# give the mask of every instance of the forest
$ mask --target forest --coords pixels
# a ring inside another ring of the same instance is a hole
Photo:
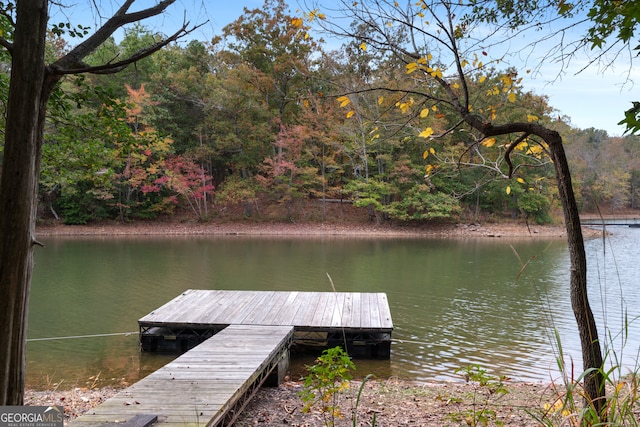
[[[212,40],[175,43],[115,74],[68,75],[57,87],[49,103],[39,187],[39,218],[55,218],[72,225],[108,219],[124,221],[172,216],[181,211],[203,221],[224,215],[232,206],[244,216],[280,220],[324,220],[324,211],[318,209],[313,218],[301,218],[301,208],[311,200],[350,203],[366,209],[371,220],[405,222],[492,218],[516,218],[543,224],[556,221],[559,203],[553,167],[542,145],[520,141],[508,158],[504,154],[512,142],[508,136],[475,140],[471,133],[444,131],[454,128],[460,117],[411,97],[412,72],[420,63],[404,64],[395,57],[368,53],[366,45],[354,39],[332,51],[309,31],[308,22],[290,12],[283,1],[267,0],[261,9],[247,10]],[[498,64],[482,67],[480,57],[473,62],[481,72],[468,78],[474,93],[484,94],[473,100],[473,109],[495,120],[537,122],[562,134],[579,205],[583,212],[619,213],[639,208],[640,146],[637,136],[613,137],[598,129],[577,129],[542,96],[524,90],[516,69],[500,69]],[[92,54],[86,63],[101,64],[126,56],[162,37],[139,24],[126,31],[121,41],[111,39]],[[68,51],[83,28],[72,31],[52,27],[46,53],[52,61]],[[9,56],[3,57],[0,78],[1,108],[6,110],[9,76]],[[444,90],[434,84],[433,93]]]

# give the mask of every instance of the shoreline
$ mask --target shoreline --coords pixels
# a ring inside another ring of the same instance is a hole
[[[542,414],[545,404],[554,404],[562,390],[556,389],[553,384],[537,383],[504,382],[507,394],[493,393],[490,387],[483,387],[476,383],[461,382],[431,382],[417,383],[409,380],[389,379],[370,379],[362,388],[359,404],[356,409],[358,420],[358,426],[371,425],[372,416],[376,413],[377,425],[394,426],[412,425],[429,426],[460,426],[470,411],[481,405],[493,413],[494,421],[499,420],[506,426],[512,427],[539,426],[530,413]],[[304,404],[299,395],[303,387],[302,381],[286,381],[277,387],[261,387],[242,412],[234,426],[322,426],[325,415],[316,407],[307,412],[303,411]],[[25,391],[25,405],[36,406],[64,406],[65,425],[119,392],[120,388],[106,387],[97,389],[77,388],[69,390]],[[340,420],[335,425],[351,425],[350,415],[354,409],[354,402],[363,382],[353,380],[350,386],[337,396],[337,404],[345,416],[345,420]]]
[[[144,236],[215,236],[228,237],[232,236],[271,237],[370,237],[411,238],[566,238],[566,231],[563,226],[551,225],[530,225],[512,222],[496,223],[470,223],[414,225],[400,225],[388,224],[378,225],[371,223],[308,223],[252,222],[145,222],[117,223],[111,222],[91,225],[40,224],[36,226],[36,236],[41,237],[66,237],[97,236],[103,237]],[[598,237],[602,235],[602,231],[594,228],[582,227],[584,238]]]

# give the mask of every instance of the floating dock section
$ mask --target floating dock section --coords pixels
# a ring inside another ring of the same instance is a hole
[[[316,345],[330,347],[346,344],[348,353],[355,358],[389,359],[393,324],[386,294],[380,293],[256,291],[199,290],[188,290],[139,320],[141,345],[144,351],[186,351],[229,325],[258,325],[291,326],[295,328],[294,345]]]

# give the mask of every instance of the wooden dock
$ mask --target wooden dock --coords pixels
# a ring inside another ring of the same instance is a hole
[[[257,389],[272,375],[282,376],[283,361],[287,359],[293,333],[293,326],[231,325],[186,353],[72,422],[74,426],[92,427],[109,425],[128,426],[139,425],[146,426],[155,422],[178,426],[232,426],[236,417]]]
[[[144,351],[186,351],[229,325],[257,325],[290,326],[295,327],[294,344],[312,344],[330,347],[346,343],[348,353],[354,357],[386,359],[390,358],[390,347],[393,324],[386,294],[382,293],[320,292],[201,290],[188,290],[139,320],[141,345]]]
[[[393,325],[385,293],[345,293],[311,292],[188,290],[139,320],[141,348],[146,351],[176,351],[185,353],[173,361],[72,422],[73,426],[146,427],[155,423],[185,426],[231,426],[246,404],[262,384],[278,385],[288,369],[289,352],[293,342],[326,346],[345,345],[352,356],[389,359]]]

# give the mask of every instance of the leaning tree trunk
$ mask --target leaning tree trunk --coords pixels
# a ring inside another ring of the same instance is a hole
[[[46,0],[17,1],[17,20],[15,29],[13,50],[24,54],[13,56],[11,67],[11,79],[8,102],[2,175],[0,179],[0,270],[0,405],[22,405],[25,380],[25,356],[29,293],[33,263],[33,250],[35,242],[35,218],[37,202],[37,191],[42,137],[42,106],[46,104],[42,90],[45,72],[44,65],[44,53],[48,5]]]
[[[512,143],[506,155],[508,160],[509,150],[513,150],[517,142],[533,134],[544,140],[547,144],[555,169],[558,190],[562,205],[567,236],[570,258],[570,300],[578,328],[585,374],[584,381],[585,396],[601,416],[604,407],[606,395],[604,385],[603,360],[601,346],[598,336],[597,327],[588,299],[587,280],[587,265],[580,220],[568,163],[560,134],[536,123],[513,123],[501,125],[494,125],[484,121],[481,117],[470,114],[464,106],[458,106],[459,110],[467,123],[479,130],[486,136],[506,135],[520,132],[521,136],[516,142]]]
[[[588,372],[584,379],[584,386],[587,398],[593,405],[600,415],[604,407],[605,397],[602,350],[598,337],[597,326],[588,300],[587,283],[587,267],[582,230],[568,164],[560,135],[556,132],[550,131],[545,139],[548,144],[555,168],[558,189],[562,204],[569,249],[571,270],[570,275],[570,293],[571,303],[577,323],[581,345],[584,371]]]

